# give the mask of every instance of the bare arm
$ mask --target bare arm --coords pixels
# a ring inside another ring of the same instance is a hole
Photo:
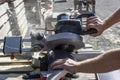
[[[117,24],[120,20],[120,8],[118,8],[114,13],[104,20],[103,26],[105,30],[106,29],[115,24],[116,22]]]
[[[53,69],[60,68],[62,68],[69,71],[75,73],[73,72],[78,72],[93,73],[101,73],[110,71],[118,69],[120,69],[120,47],[119,49],[111,50],[100,55],[94,58],[88,59],[83,61],[77,62],[70,59],[60,59],[52,63],[51,66]]]
[[[82,72],[93,73],[97,73],[106,72],[118,69],[120,69],[120,49],[114,49],[116,50],[111,50],[106,52],[102,54],[97,57],[90,59],[80,62],[79,61],[79,65],[77,67],[77,72]]]
[[[89,59],[78,63],[80,64],[77,66],[77,72],[86,72],[90,73],[88,72],[93,73],[91,72],[98,73],[105,72],[117,69],[120,69],[120,49],[114,49],[116,50],[111,50],[107,52],[106,52],[99,56],[91,59]],[[120,8],[118,8],[114,13],[104,20],[103,19],[103,23],[99,18],[93,18],[92,20],[90,19],[89,21],[94,24],[90,25],[92,26],[90,27],[97,28],[97,30],[101,33],[95,34],[93,34],[93,36],[97,36],[101,34],[102,32],[116,23],[118,23],[120,20]]]

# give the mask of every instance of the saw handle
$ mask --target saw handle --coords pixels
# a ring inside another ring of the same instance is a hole
[[[88,18],[92,16],[96,16],[95,15],[93,12],[89,12],[87,13],[83,13],[77,16],[76,19],[80,19],[81,21],[81,18],[86,17]],[[89,28],[91,29],[81,31],[80,34],[81,35],[86,35],[90,34],[97,33],[97,30],[93,28]]]
[[[82,13],[75,18],[76,19],[81,19],[83,17],[87,17],[87,18],[92,16],[96,16],[95,15],[93,12],[90,12],[86,13]]]
[[[85,31],[83,31],[79,34],[81,35],[85,35],[97,33],[97,30],[93,28],[91,28]]]

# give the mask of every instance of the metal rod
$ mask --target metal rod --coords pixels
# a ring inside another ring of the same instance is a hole
[[[31,42],[31,38],[30,37],[26,38],[28,37],[24,38],[23,37],[22,42]]]
[[[32,48],[22,48],[21,52],[31,52]]]

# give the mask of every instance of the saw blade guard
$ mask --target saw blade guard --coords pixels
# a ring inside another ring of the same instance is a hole
[[[63,32],[65,33],[60,33],[53,35],[50,36],[46,38],[46,44],[48,49],[53,49],[51,50],[57,49],[68,50],[69,52],[69,49],[75,50],[73,49],[79,49],[83,47],[84,47],[83,38],[80,36],[76,34],[67,32]]]

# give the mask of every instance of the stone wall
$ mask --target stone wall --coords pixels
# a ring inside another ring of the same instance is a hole
[[[8,10],[7,12],[8,8],[8,4],[6,3],[2,4],[0,4],[0,37],[3,37],[7,35],[11,35],[10,28],[11,30],[10,24],[10,20],[8,16]]]
[[[1,0],[0,5],[0,37],[3,37],[9,35],[9,36],[11,35],[15,35],[19,36],[17,35],[25,36],[29,26],[28,23],[38,25],[40,25],[40,20],[38,7],[37,2],[37,0],[7,0],[7,2],[4,0],[3,1],[3,3]]]

